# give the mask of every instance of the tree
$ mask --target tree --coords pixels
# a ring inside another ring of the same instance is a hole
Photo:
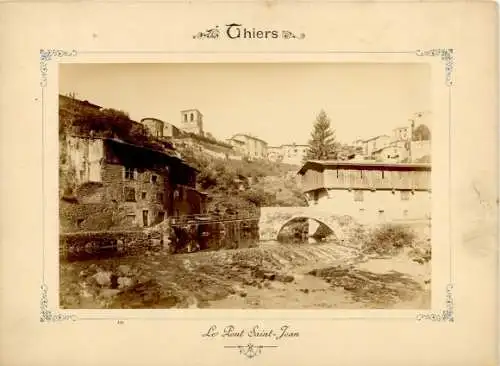
[[[338,145],[335,140],[335,132],[331,129],[330,120],[324,110],[321,110],[317,117],[311,134],[311,138],[308,143],[308,148],[305,155],[305,160],[320,160],[337,159],[338,155]]]
[[[430,140],[431,138],[431,134],[429,129],[426,125],[422,124],[421,124],[417,127],[416,127],[413,133],[413,140],[416,141]]]

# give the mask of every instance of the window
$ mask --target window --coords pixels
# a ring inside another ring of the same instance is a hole
[[[401,191],[401,200],[409,200],[409,191]]]
[[[128,202],[135,202],[136,200],[135,194],[135,190],[134,188],[126,187],[125,186],[124,191],[125,201]]]
[[[151,177],[151,181],[154,185],[155,183],[156,185],[158,178],[156,175],[152,175]]]
[[[190,115],[190,121],[193,121],[194,119],[194,115],[192,112]]]
[[[133,168],[125,167],[125,179],[129,180],[133,180],[134,178],[135,169]]]
[[[142,192],[141,195],[141,199],[144,200],[147,198],[147,193],[146,192]]]
[[[383,180],[385,176],[385,172],[383,171],[382,171],[382,178]],[[389,157],[389,156],[388,155],[388,157]]]
[[[165,212],[161,211],[159,212],[158,213],[157,220],[158,222],[162,222],[163,221],[165,216]]]
[[[361,190],[355,190],[354,193],[354,201],[359,202],[364,201],[364,197],[363,193],[365,193]]]
[[[188,119],[187,114],[184,114],[184,120],[186,123]]]
[[[127,222],[132,225],[135,224],[136,216],[135,214],[127,214],[126,217]]]
[[[318,202],[319,196],[319,191],[316,190],[315,192],[314,190],[314,194],[313,199],[315,204],[319,203]]]

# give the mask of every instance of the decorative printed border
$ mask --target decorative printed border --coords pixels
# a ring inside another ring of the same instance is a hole
[[[452,291],[453,287],[453,284],[448,284],[446,288],[446,308],[439,313],[418,313],[416,319],[417,321],[428,320],[440,322],[448,321],[449,322],[454,322],[454,304]]]
[[[42,272],[41,298],[40,303],[40,322],[54,322],[68,320],[74,321],[78,319],[85,320],[118,320],[118,324],[123,324],[123,320],[115,318],[79,318],[74,314],[62,314],[56,311],[49,310],[48,301],[48,287],[45,281],[45,255],[43,255]],[[44,90],[47,86],[48,74],[48,62],[53,60],[53,56],[59,58],[77,56],[78,52],[74,49],[69,51],[60,49],[40,49],[40,70],[41,78],[40,85],[42,93],[41,103],[42,107],[42,137],[44,141],[45,135]],[[445,63],[445,84],[450,88],[449,99],[450,107],[449,124],[451,127],[451,88],[454,84],[453,78],[454,66],[454,49],[441,49],[421,50],[419,49],[414,52],[417,56],[439,56]],[[452,291],[453,287],[451,272],[452,272],[452,263],[450,257],[450,282],[446,288],[446,308],[439,313],[418,313],[416,317],[417,321],[425,320],[454,322],[454,304]],[[238,348],[241,354],[249,358],[255,357],[261,353],[263,348],[275,348],[279,346],[254,345],[250,343],[246,345],[232,346],[225,346],[225,348]],[[193,38],[197,39],[212,38],[218,38],[220,33],[217,25],[216,27],[196,34]],[[282,31],[282,37],[288,39],[292,38],[301,39],[306,38],[303,32],[297,36],[289,31]],[[364,53],[388,53],[388,52],[338,51],[326,51],[321,53],[330,54],[337,53],[341,54]],[[43,231],[42,240],[43,252],[45,249],[45,226],[43,223],[42,228]],[[45,176],[43,162],[42,165],[42,188],[44,185]],[[43,206],[42,221],[45,211],[45,200],[43,199],[42,206]],[[401,51],[399,52],[389,52],[405,54],[412,53],[407,51]],[[42,142],[42,156],[44,156],[45,150],[44,144]],[[450,255],[452,250],[451,235],[450,237]],[[97,53],[92,51],[81,52],[79,53]],[[168,318],[160,318],[157,320],[168,320]],[[451,150],[450,150],[449,158],[451,162]],[[155,53],[170,53],[168,52],[152,52]],[[451,134],[449,137],[451,147]],[[139,53],[151,53],[149,52],[136,52]],[[121,53],[119,52],[108,52],[111,53]],[[450,217],[450,227],[451,225],[451,215]],[[451,178],[449,184],[451,187]],[[45,192],[43,188],[43,197]],[[355,320],[360,318],[351,318]]]
[[[245,345],[228,346],[224,346],[224,348],[234,348],[239,349],[239,353],[244,356],[251,359],[261,354],[262,353],[262,349],[267,348],[276,348],[279,346],[273,345],[255,345],[251,343]]]
[[[292,32],[287,30],[283,30],[285,31],[282,31],[282,38],[285,39],[298,39],[300,40],[305,38],[305,33],[300,33],[297,35],[296,35]]]
[[[52,60],[52,57],[55,56],[59,58],[66,56],[76,56],[78,51],[74,50],[69,51],[58,49],[40,49],[40,64],[41,80],[40,84],[42,88],[47,86],[47,80],[48,68],[47,63]]]
[[[432,49],[430,50],[417,50],[416,52],[417,56],[440,56],[441,60],[445,62],[445,81],[447,86],[453,86],[454,59],[454,49]]]
[[[77,51],[73,49],[69,51],[60,49],[40,49],[39,53],[40,75],[41,73],[40,85],[42,93],[41,99],[42,109],[42,158],[45,153],[45,147],[44,143],[45,139],[45,109],[44,90],[47,86],[48,74],[48,62],[52,61],[53,57],[61,58],[69,56],[77,56]],[[45,254],[43,255],[42,272],[41,299],[40,302],[40,322],[54,322],[67,320],[71,320],[75,321],[78,317],[74,314],[62,314],[56,311],[49,310],[48,301],[48,287],[45,281]],[[42,231],[43,229],[42,239],[43,251],[45,251],[45,225],[44,221],[45,207],[45,195],[44,186],[45,178],[44,159],[42,162],[42,205],[43,209],[42,216]]]
[[[67,320],[71,320],[75,321],[77,319],[76,315],[72,314],[62,314],[52,311],[48,309],[48,287],[46,284],[42,284],[41,287],[42,295],[41,293],[40,310],[40,322],[46,322],[50,321],[53,322]]]
[[[216,27],[209,29],[203,32],[199,32],[193,36],[193,39],[215,39],[219,38],[220,34],[219,26],[216,26]]]

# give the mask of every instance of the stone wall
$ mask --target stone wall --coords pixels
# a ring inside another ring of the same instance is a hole
[[[258,224],[257,220],[236,220],[218,223],[214,222],[203,223],[199,222],[177,223],[167,220],[155,226],[144,230],[129,231],[125,230],[83,231],[60,234],[60,258],[64,260],[83,260],[93,258],[98,259],[113,256],[123,256],[140,255],[147,252],[163,250],[172,254],[190,252],[201,250],[217,250],[253,247],[257,245],[259,239]]]
[[[423,141],[412,141],[411,143],[412,155],[412,159],[415,160],[431,154],[431,141],[429,140],[425,140]]]
[[[83,260],[93,258],[101,258],[113,256],[138,255],[149,251],[162,249],[161,242],[159,234],[155,240],[154,235],[150,235],[142,231],[100,231],[98,232],[86,232],[61,234],[59,242],[60,245],[59,250],[60,259],[69,261],[76,260]]]
[[[223,159],[238,160],[242,160],[243,157],[241,153],[237,151],[232,147],[220,144],[216,141],[212,142],[199,140],[192,137],[183,137],[175,140],[175,144],[180,147],[190,147],[198,152],[203,153],[209,155],[214,158]]]

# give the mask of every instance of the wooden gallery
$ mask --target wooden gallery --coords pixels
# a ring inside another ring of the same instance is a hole
[[[333,161],[308,161],[302,167],[299,172],[302,182],[302,188],[310,205],[335,214],[352,216],[362,222],[372,222],[405,220],[416,220],[431,219],[431,164],[401,163],[377,163]]]

